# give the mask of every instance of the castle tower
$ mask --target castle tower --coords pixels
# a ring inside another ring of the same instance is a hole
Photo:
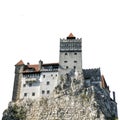
[[[59,77],[61,77],[61,76],[66,74],[73,70],[77,71],[78,72],[82,72],[82,48],[81,43],[82,45],[82,41],[81,37],[80,39],[75,37],[71,32],[68,37],[65,39],[60,39],[60,46],[59,61]]]
[[[20,94],[21,82],[22,72],[24,68],[24,64],[22,60],[20,60],[15,66],[15,74],[14,83],[13,92],[12,101],[14,101],[19,100]]]

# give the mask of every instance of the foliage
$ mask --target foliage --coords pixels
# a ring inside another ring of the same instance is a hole
[[[25,120],[26,118],[26,111],[24,107],[22,106],[17,106],[16,104],[12,106],[9,106],[7,110],[4,111],[2,120]]]

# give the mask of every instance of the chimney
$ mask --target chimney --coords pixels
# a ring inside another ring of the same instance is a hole
[[[115,92],[113,90],[113,100],[116,101],[115,98]]]
[[[27,65],[30,65],[29,61],[28,63],[27,61]]]
[[[41,70],[43,62],[41,59],[39,62],[39,67]]]

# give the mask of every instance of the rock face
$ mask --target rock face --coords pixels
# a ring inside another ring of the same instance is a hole
[[[61,78],[61,80],[57,87],[55,89],[53,95],[48,98],[41,98],[33,100],[29,99],[25,100],[20,100],[16,102],[10,102],[8,109],[4,111],[2,120],[116,120],[117,118],[117,107],[115,101],[113,101],[110,97],[110,96],[104,89],[99,86],[95,87],[97,86],[84,87],[84,81],[82,77],[78,79],[72,79],[68,76],[64,76],[66,77]]]

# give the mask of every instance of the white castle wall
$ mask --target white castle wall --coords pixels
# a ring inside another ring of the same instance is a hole
[[[22,77],[21,82],[22,80],[21,86],[20,99],[21,99],[25,98],[23,99],[29,98],[33,99],[41,97],[46,97],[50,95],[53,91],[53,90],[57,84],[58,74],[58,72],[41,72],[40,76],[38,76],[30,78]]]
[[[81,57],[82,58],[81,52],[61,52],[60,55],[60,70],[61,74],[64,74],[70,72],[70,70],[74,69],[74,68],[78,71],[82,70],[82,63],[81,65],[82,61]]]
[[[21,90],[20,99],[25,98],[33,98],[31,99],[38,98],[40,95],[40,80],[38,79],[34,81],[30,81],[26,78],[22,78]],[[37,78],[33,78],[31,79],[35,79]],[[26,94],[28,95],[25,95]]]
[[[49,96],[53,91],[53,90],[57,84],[58,76],[58,72],[43,72],[41,73],[40,82],[40,96],[45,97],[45,96]],[[43,92],[44,90],[44,94]]]

